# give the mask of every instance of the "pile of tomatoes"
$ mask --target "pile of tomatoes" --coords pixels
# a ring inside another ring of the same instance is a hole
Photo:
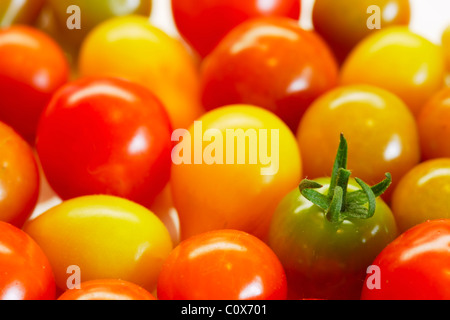
[[[174,38],[151,24],[151,0],[126,1],[94,0],[0,1],[0,299],[39,300],[159,300],[450,299],[450,88],[445,85],[450,68],[450,28],[444,33],[441,47],[409,30],[411,11],[409,0],[316,0],[313,12],[314,32],[300,28],[300,0],[172,0],[173,17],[182,39]],[[62,201],[42,214],[33,216],[45,181]],[[373,5],[379,6],[382,30],[368,28],[368,8]],[[230,149],[223,147],[231,129],[245,133],[245,142]],[[68,19],[77,19],[78,8],[82,28],[69,28]],[[259,133],[257,149],[252,147],[251,129]],[[211,155],[209,159],[198,158],[198,153]],[[253,153],[259,154],[259,161],[252,163]],[[264,134],[271,142],[263,145]]]

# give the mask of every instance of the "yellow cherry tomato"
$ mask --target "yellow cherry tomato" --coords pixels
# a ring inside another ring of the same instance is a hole
[[[349,158],[348,169],[352,171],[354,177],[358,177],[370,185],[375,185],[388,171],[392,174],[394,186],[401,177],[418,163],[420,159],[419,140],[415,119],[407,107],[399,98],[385,90],[374,87],[362,85],[357,85],[338,88],[326,94],[320,98],[309,108],[301,122],[298,133],[298,141],[302,152],[305,175],[311,179],[330,176],[337,148],[336,137],[343,133],[348,140],[349,150]],[[388,200],[392,192],[390,187],[383,197]]]
[[[399,183],[393,195],[392,204],[392,208],[397,222],[401,232],[404,232],[411,228],[428,220],[446,219],[450,219],[450,158],[443,158],[428,161],[419,165],[409,172]]]
[[[365,84],[378,86],[394,93],[404,100],[414,114],[418,114],[426,101],[444,85],[445,67],[441,48],[422,37],[412,32],[406,27],[390,27],[377,32],[363,40],[352,52],[343,65],[341,80],[342,85],[357,84]]]
[[[76,269],[69,269],[78,266],[82,281],[101,279],[120,279],[135,283],[150,291],[155,289],[159,273],[163,263],[172,249],[172,245],[169,233],[161,221],[149,210],[128,200],[109,196],[87,196],[67,201],[49,210],[26,224],[24,229],[39,245],[48,257],[55,275],[57,286],[63,290],[68,289],[67,285],[69,278]]]
[[[298,187],[301,177],[301,159],[294,135],[282,121],[272,113],[261,108],[245,105],[236,105],[219,108],[206,114],[189,129],[189,131],[177,133],[179,142],[174,149],[171,185],[174,203],[179,213],[182,240],[207,231],[223,229],[234,229],[247,232],[262,238],[266,236],[271,217],[279,201],[294,188]]]
[[[202,108],[200,102],[199,71],[194,59],[180,41],[169,36],[159,29],[151,25],[146,18],[138,16],[126,16],[106,21],[93,30],[82,45],[79,61],[80,76],[110,76],[123,77],[142,84],[146,86],[159,97],[164,104],[171,118],[174,128],[188,128],[194,120],[202,114]]]

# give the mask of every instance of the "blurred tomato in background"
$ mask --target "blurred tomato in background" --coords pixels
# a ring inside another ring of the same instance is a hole
[[[43,6],[44,6],[45,0],[2,0],[0,3],[0,27],[6,27],[10,26],[14,24],[31,24],[35,22]]]
[[[300,14],[300,10],[301,0],[277,0],[271,1],[249,0],[172,0],[172,6],[175,23],[179,31],[186,41],[203,57],[207,56],[229,32],[240,24],[248,20],[261,17],[274,16],[287,17],[298,21]]]
[[[57,89],[68,81],[69,73],[69,65],[62,50],[54,40],[42,32],[27,26],[14,26],[10,28],[0,29],[0,95],[1,99],[0,120],[10,125],[24,137],[30,144],[34,145],[34,140],[39,119],[42,112]]]

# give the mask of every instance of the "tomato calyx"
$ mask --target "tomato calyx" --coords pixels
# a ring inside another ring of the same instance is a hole
[[[386,173],[386,177],[383,181],[376,185],[371,187],[359,178],[354,178],[362,190],[351,192],[347,192],[351,171],[347,170],[348,148],[347,142],[343,134],[341,134],[340,143],[334,165],[329,188],[327,194],[323,194],[314,189],[323,188],[323,185],[311,180],[306,179],[301,182],[299,186],[300,192],[305,198],[324,210],[328,220],[333,223],[339,223],[348,218],[369,219],[374,216],[376,208],[376,198],[382,195],[389,187],[392,183],[392,177],[390,173]]]

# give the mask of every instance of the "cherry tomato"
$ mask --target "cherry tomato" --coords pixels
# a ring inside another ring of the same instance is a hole
[[[46,176],[51,186],[61,198],[66,199],[93,194],[108,194],[123,197],[148,206],[163,189],[169,180],[171,162],[170,155],[172,144],[170,139],[171,129],[168,117],[161,104],[150,91],[140,85],[120,79],[108,78],[87,78],[68,84],[58,91],[43,114],[39,127],[37,142],[37,150]]]
[[[267,2],[255,0],[246,0],[248,1],[234,0],[172,0],[172,4],[175,22],[181,34],[193,47],[202,57],[207,56],[227,34],[231,30],[247,20],[260,17],[269,16],[283,16],[298,20],[300,16],[300,0],[278,0]]]
[[[393,175],[394,186],[402,176],[420,162],[419,140],[415,120],[408,108],[401,100],[394,95],[382,89],[368,86],[346,86],[331,91],[315,101],[303,118],[297,135],[300,147],[302,151],[305,175],[311,178],[318,178],[328,176],[330,167],[332,166],[337,144],[334,138],[343,132],[349,142],[349,168],[355,175],[370,184],[376,183],[387,171]],[[390,188],[384,196],[387,201],[391,194]],[[320,148],[320,156],[317,155]]]
[[[68,274],[68,267],[73,266],[79,267],[82,282],[101,279],[120,279],[132,282],[143,287],[150,292],[155,289],[159,272],[163,263],[172,249],[170,235],[162,222],[149,210],[139,205],[125,199],[108,196],[87,196],[66,201],[25,224],[24,229],[41,247],[49,259],[55,273],[56,283],[59,288],[63,290],[67,289],[67,282],[72,274]]]
[[[68,290],[59,297],[58,300],[91,300],[89,301],[98,300],[116,300],[120,301],[131,300],[156,300],[149,292],[135,284],[126,281],[113,279],[109,280],[96,280],[84,282],[80,284],[80,289],[74,289]]]
[[[428,220],[442,219],[450,218],[450,158],[431,160],[423,163],[414,168],[406,175],[403,178],[398,185],[393,196],[392,206],[399,228],[403,232],[415,226]]]
[[[32,149],[12,128],[0,122],[0,217],[0,221],[7,222],[21,228],[25,222],[32,213],[38,200],[39,188],[39,173]]]
[[[55,15],[56,21],[61,32],[65,37],[77,47],[81,44],[83,40],[89,32],[102,22],[117,16],[138,15],[149,17],[152,9],[152,0],[123,0],[119,1],[115,0],[49,0],[48,2]],[[68,8],[73,5],[79,6],[81,21],[80,29],[68,29],[67,22],[74,13],[73,11],[68,12]]]
[[[164,264],[158,282],[158,298],[162,300],[286,300],[287,286],[285,273],[278,259],[268,246],[258,239],[244,232],[231,230],[218,230],[195,236],[181,243],[170,255]]]
[[[112,19],[102,24],[92,32],[83,45],[80,55],[79,69],[82,76],[112,76],[123,77],[145,85],[161,99],[169,114],[174,128],[188,128],[203,112],[200,102],[199,91],[199,72],[193,58],[188,52],[181,42],[170,37],[162,31],[150,24],[146,18],[133,16]]]
[[[179,215],[181,227],[181,238],[185,239],[204,232],[226,228],[240,230],[256,235],[262,238],[266,235],[271,216],[278,202],[299,183],[301,176],[301,160],[295,138],[289,129],[279,118],[267,111],[257,107],[242,105],[225,107],[212,111],[201,118],[188,131],[179,133],[179,142],[173,150],[173,160],[171,186],[174,203]],[[178,132],[172,137],[177,141]]]
[[[450,157],[450,88],[446,88],[434,95],[430,100],[423,108],[418,118],[418,124],[420,136],[423,159],[429,159],[445,157]]]
[[[385,89],[399,96],[409,107],[416,116],[429,98],[444,85],[445,66],[442,52],[440,48],[419,35],[413,33],[406,27],[390,27],[375,33],[364,40],[354,49],[345,62],[342,70],[341,81],[342,85],[357,84],[365,84],[377,86]]]
[[[45,0],[2,0],[0,3],[0,26],[1,28],[10,26],[14,24],[32,24],[37,18],[41,9],[42,9]]]
[[[373,15],[378,13],[368,9],[372,6],[378,6],[379,10],[379,18],[380,28],[384,28],[395,25],[409,25],[411,12],[409,0],[360,0],[356,1],[340,0],[316,0],[313,11],[313,24],[315,29],[327,42],[331,47],[339,61],[344,61],[346,57],[357,44],[366,37],[377,30],[368,28],[368,22],[373,23],[373,18],[378,17]]]
[[[380,280],[379,287],[371,290],[368,286],[364,286],[362,300],[450,300],[450,279],[448,273],[450,266],[450,252],[449,248],[450,228],[450,220],[435,220],[426,222],[407,231],[382,251],[372,264],[378,267]],[[373,275],[369,275],[366,282],[372,282]]]
[[[270,246],[280,259],[286,271],[291,299],[359,299],[367,268],[379,253],[398,236],[395,220],[389,207],[380,199],[375,200],[390,184],[390,176],[380,184],[371,189],[361,180],[348,180],[351,173],[345,168],[347,143],[341,140],[338,157],[342,162],[335,164],[331,178],[321,178],[314,181],[304,180],[298,188],[285,197],[276,210],[271,223],[269,241]],[[371,190],[371,198],[363,186]],[[310,188],[319,188],[316,192]],[[322,201],[315,201],[318,197]],[[337,201],[341,201],[339,206]]]
[[[325,43],[314,33],[302,29],[292,20],[285,18],[265,18],[250,21],[241,25],[228,34],[211,54],[204,60],[202,68],[202,97],[205,108],[209,110],[226,105],[238,103],[251,104],[266,108],[279,116],[295,131],[304,112],[317,97],[334,87],[337,83],[337,65]]]
[[[444,51],[447,64],[447,71],[450,72],[450,25],[444,32],[443,34],[442,41]]]
[[[34,144],[34,139],[40,115],[54,92],[68,81],[69,67],[63,52],[53,40],[43,33],[30,27],[20,26],[16,26],[0,30],[0,95],[1,99],[0,120],[10,125],[30,142]]]
[[[47,258],[38,245],[25,233],[19,229],[11,225],[0,221],[0,300],[53,300],[55,297],[55,282],[51,267]]]

